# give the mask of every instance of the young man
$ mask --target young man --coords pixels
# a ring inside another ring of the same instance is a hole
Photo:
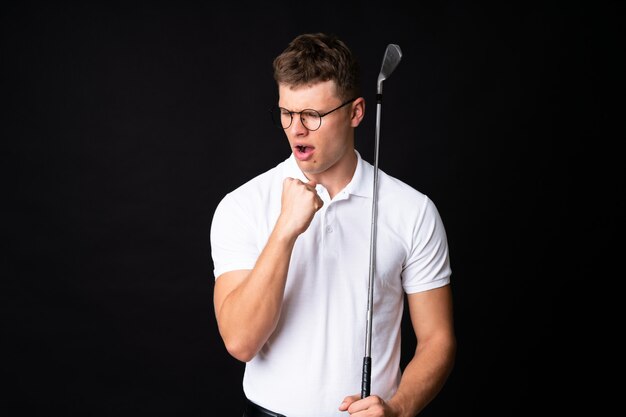
[[[456,345],[454,333],[447,238],[439,214],[430,198],[379,170],[377,243],[372,330],[371,396],[360,399],[368,293],[369,257],[374,166],[362,159],[355,147],[355,130],[365,115],[365,101],[360,95],[357,62],[345,44],[335,37],[323,34],[306,34],[296,37],[274,61],[274,74],[280,96],[274,119],[284,130],[292,152],[289,158],[226,195],[216,209],[210,231],[215,280],[214,305],[219,330],[229,354],[246,364],[242,387],[248,400],[244,416],[328,417],[352,415],[414,417],[437,395],[453,367]],[[401,321],[405,294],[418,343],[413,358],[402,373],[400,366]]]

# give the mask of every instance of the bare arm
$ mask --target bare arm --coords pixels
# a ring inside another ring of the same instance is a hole
[[[404,370],[398,389],[394,396],[386,402],[374,395],[361,400],[356,396],[346,397],[339,410],[348,410],[351,414],[360,410],[369,409],[375,416],[398,417],[413,417],[423,410],[426,405],[432,401],[442,388],[453,367],[456,353],[456,341],[453,324],[452,297],[450,285],[419,293],[408,295],[408,301],[411,319],[418,343],[413,357]]]
[[[214,307],[220,333],[227,349],[231,355],[242,361],[248,361],[252,359],[271,335],[277,325],[280,314],[290,258],[297,237],[308,228],[316,211],[324,205],[316,192],[314,182],[304,183],[296,179],[288,178],[284,180],[281,204],[281,212],[270,236],[253,269],[227,272],[217,277],[214,292]]]
[[[428,403],[432,401],[442,388],[453,367],[456,351],[456,341],[453,325],[452,298],[450,285],[424,292],[408,295],[408,301],[411,320],[418,341],[415,354],[404,370],[397,393],[388,401],[390,408],[396,410],[396,415],[410,417],[417,415]]]

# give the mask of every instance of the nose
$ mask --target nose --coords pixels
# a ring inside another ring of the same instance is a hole
[[[309,131],[308,130],[303,124],[301,119],[298,115],[294,114],[293,119],[291,125],[288,129],[292,135],[297,136],[302,136],[306,135]]]

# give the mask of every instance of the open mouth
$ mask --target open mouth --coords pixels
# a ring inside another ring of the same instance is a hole
[[[294,154],[298,160],[303,161],[309,160],[312,156],[315,148],[313,146],[303,145],[298,145],[294,146]]]

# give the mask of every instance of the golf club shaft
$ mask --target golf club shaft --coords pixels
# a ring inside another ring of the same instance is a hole
[[[373,281],[375,273],[376,253],[377,217],[378,185],[379,136],[380,134],[380,125],[382,106],[382,94],[377,94],[376,132],[375,136],[373,194],[371,221],[370,258],[368,284],[367,321],[366,332],[366,336],[365,355],[363,363],[363,369],[361,393],[361,399],[370,395],[371,383],[371,352],[372,330],[373,308]]]

